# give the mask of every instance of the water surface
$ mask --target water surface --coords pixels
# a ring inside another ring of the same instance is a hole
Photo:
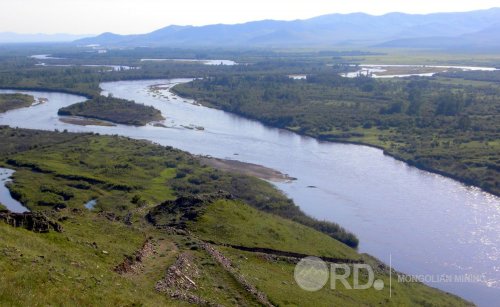
[[[342,72],[341,76],[351,78],[362,76],[367,76],[375,78],[394,78],[403,77],[418,76],[429,77],[434,75],[440,72],[445,72],[448,70],[475,71],[494,71],[498,69],[491,67],[463,66],[432,65],[415,65],[393,64],[360,64],[358,70],[353,72],[343,73]],[[419,68],[434,69],[434,72],[398,74],[379,74],[385,72],[391,68]]]
[[[89,210],[93,210],[94,208],[97,204],[97,200],[93,199],[84,204],[84,207],[88,209]]]
[[[12,181],[11,178],[15,171],[10,169],[0,168],[0,203],[2,204],[9,210],[16,213],[20,213],[30,211],[16,200],[12,198],[10,193],[6,186],[7,183]]]
[[[147,62],[145,61],[156,62],[168,61],[181,62],[185,62],[198,63],[206,65],[224,65],[231,66],[239,64],[234,61],[230,60],[206,59],[176,59],[154,58],[145,58],[140,60],[142,61],[140,62]]]

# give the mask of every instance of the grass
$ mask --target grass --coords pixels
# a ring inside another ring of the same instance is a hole
[[[120,124],[139,126],[143,126],[151,122],[156,121],[163,120],[161,112],[153,107],[135,103],[136,102],[110,97],[98,96],[92,99],[66,107],[60,109],[58,113],[60,115],[75,116],[80,116],[95,119],[108,121]]]
[[[10,110],[31,106],[34,102],[34,97],[29,95],[21,94],[0,94],[0,113],[3,113]]]
[[[186,302],[156,291],[155,286],[180,254],[188,254],[192,259],[191,269],[195,268],[200,273],[192,278],[197,287],[188,292],[209,302],[230,306],[257,306],[256,300],[237,279],[200,247],[200,238],[249,247],[265,247],[293,252],[374,261],[338,241],[316,230],[278,216],[257,210],[259,197],[267,199],[268,205],[286,210],[287,201],[281,203],[269,184],[256,184],[261,181],[248,180],[202,166],[190,155],[174,149],[121,137],[58,133],[40,133],[36,149],[21,145],[22,140],[31,140],[36,132],[3,128],[3,133],[12,144],[3,154],[3,163],[16,170],[13,183],[9,187],[31,210],[44,212],[51,219],[61,224],[65,231],[38,234],[0,222],[0,301],[2,305],[16,306],[77,305],[124,306],[188,306]],[[326,302],[344,305],[375,304],[387,302],[386,292],[369,291],[361,293],[355,292],[323,290],[317,293],[301,292],[293,282],[293,264],[266,260],[261,255],[219,246],[225,255],[231,257],[238,271],[276,304],[315,305]],[[188,225],[194,234],[186,233],[180,234],[155,228],[143,218],[157,204],[179,195],[180,187],[184,187],[193,194],[195,188],[213,193],[224,187],[231,187],[236,194],[243,195],[237,200],[220,200],[206,204],[198,220]],[[422,285],[395,289],[396,302],[411,305],[464,305],[464,301]],[[153,241],[155,253],[144,258],[137,270],[126,274],[117,274],[113,269],[141,248],[146,239]],[[67,207],[58,211],[39,203],[40,199],[49,202],[60,202]],[[98,203],[95,210],[89,211],[83,207],[84,202],[96,198]],[[257,199],[238,190],[256,191]],[[257,183],[249,190],[244,183]],[[245,198],[255,203],[248,205],[243,202]],[[203,181],[204,176],[211,178],[208,182]],[[228,186],[228,182],[239,182]],[[381,278],[388,278],[381,272]]]
[[[56,205],[64,205],[75,208],[83,208],[84,203],[92,199],[97,199],[97,209],[114,212],[123,215],[142,206],[156,204],[180,195],[192,195],[224,190],[254,207],[260,210],[273,213],[321,231],[353,246],[357,245],[357,237],[334,223],[316,220],[306,215],[289,199],[267,182],[250,176],[226,173],[201,164],[199,160],[184,152],[167,147],[158,146],[146,141],[133,140],[123,137],[97,136],[89,134],[79,134],[48,132],[0,127],[0,144],[6,144],[0,150],[0,155],[5,157],[4,165],[17,170],[14,176],[15,184],[9,185],[13,195],[30,209],[46,209]]]
[[[495,53],[486,54],[474,53],[454,53],[434,51],[416,50],[376,50],[382,52],[386,52],[385,54],[367,55],[352,57],[345,57],[354,62],[368,64],[404,64],[427,65],[450,65],[459,66],[463,65],[478,66],[497,66],[500,61],[500,57]]]
[[[322,233],[292,221],[257,210],[243,203],[226,200],[220,200],[208,206],[205,213],[195,222],[190,225],[189,229],[204,239],[221,243],[251,247],[267,248],[304,254],[337,258],[358,259],[359,255],[351,248],[337,241]]]
[[[132,203],[133,196],[138,195],[143,203],[155,203],[173,197],[173,192],[166,184],[173,174],[173,169],[166,169],[164,165],[169,162],[173,163],[176,157],[186,155],[175,150],[157,146],[149,146],[148,142],[127,140],[116,137],[101,137],[83,136],[68,143],[59,144],[33,151],[29,151],[18,154],[7,160],[10,167],[17,166],[18,170],[14,176],[15,185],[10,188],[15,192],[23,203],[31,209],[41,209],[40,200],[54,195],[55,202],[62,202],[69,207],[82,208],[84,203],[90,199],[98,199],[98,209],[112,211],[125,211],[134,208],[137,204]]]
[[[453,295],[447,294],[419,283],[405,284],[398,284],[397,279],[393,277],[392,286],[392,297],[389,296],[389,280],[388,271],[375,271],[375,280],[379,279],[383,280],[385,286],[382,290],[378,291],[373,288],[362,290],[347,289],[338,281],[334,291],[329,283],[319,291],[315,292],[305,291],[298,286],[294,279],[295,264],[284,261],[266,259],[255,253],[238,251],[229,247],[220,249],[233,261],[240,273],[244,276],[260,290],[265,292],[272,303],[278,306],[470,306],[470,304]],[[366,283],[366,278],[361,277],[360,284]],[[352,285],[352,279],[348,279],[350,285]]]
[[[154,291],[147,283],[135,283],[120,276],[113,271],[114,266],[121,262],[124,254],[130,254],[145,240],[145,233],[130,228],[121,223],[113,222],[93,214],[83,212],[79,214],[64,213],[68,220],[63,223],[64,233],[36,234],[23,229],[14,228],[0,222],[0,252],[2,256],[0,262],[0,300],[3,305],[21,306],[74,305],[129,305],[140,303],[152,305],[156,302],[167,304],[168,300]]]

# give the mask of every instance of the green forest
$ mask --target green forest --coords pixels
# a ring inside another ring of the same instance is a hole
[[[310,74],[306,80],[296,80],[280,75],[252,76],[245,75],[215,76],[176,86],[173,90],[180,95],[192,98],[208,106],[215,107],[261,121],[272,126],[283,128],[327,141],[361,143],[382,148],[386,153],[420,168],[440,173],[480,187],[498,195],[500,191],[500,162],[499,151],[500,115],[498,105],[500,87],[493,83],[467,84],[450,82],[443,78],[414,78],[407,80],[382,80],[366,77],[344,78],[332,73]],[[500,73],[489,73],[491,82]]]

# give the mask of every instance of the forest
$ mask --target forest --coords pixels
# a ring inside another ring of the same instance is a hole
[[[470,85],[462,83],[455,84],[439,78],[414,78],[403,80],[379,80],[367,77],[344,78],[332,73],[307,74],[307,80],[295,80],[282,75],[272,75],[258,76],[238,74],[230,76],[217,76],[196,80],[190,83],[176,86],[173,90],[180,95],[192,98],[208,106],[215,107],[261,121],[272,126],[286,129],[328,141],[362,143],[382,148],[385,152],[420,168],[440,173],[480,187],[498,195],[500,191],[499,173],[500,167],[499,151],[500,116],[498,106],[499,86],[495,84]]]

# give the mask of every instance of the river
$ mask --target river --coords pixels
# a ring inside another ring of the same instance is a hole
[[[361,76],[368,76],[374,78],[399,78],[415,76],[426,77],[431,77],[441,72],[456,71],[494,71],[499,70],[493,67],[469,66],[458,66],[436,65],[415,65],[393,64],[360,64],[359,66],[351,65],[351,66],[360,68],[357,71],[339,74],[344,77],[353,78]],[[391,71],[396,69],[396,73],[387,73],[387,71]]]
[[[494,306],[500,299],[500,199],[477,188],[466,186],[449,178],[416,169],[383,154],[381,150],[365,146],[322,142],[286,131],[267,127],[255,121],[245,119],[229,113],[200,106],[189,100],[177,97],[168,91],[171,86],[188,80],[170,80],[125,81],[100,84],[104,93],[153,106],[162,111],[167,128],[151,126],[135,127],[119,125],[112,127],[72,125],[58,121],[57,109],[85,99],[81,97],[59,93],[23,92],[34,96],[48,98],[48,102],[37,106],[10,111],[0,115],[0,125],[47,130],[64,129],[73,132],[93,132],[124,135],[134,138],[147,139],[159,144],[172,146],[193,153],[238,160],[268,166],[298,179],[290,183],[273,183],[291,198],[308,214],[318,218],[337,222],[357,235],[360,240],[359,250],[370,254],[387,263],[391,257],[394,268],[408,274],[425,274],[429,285],[451,292],[473,301],[480,306]],[[478,279],[473,282],[432,282],[446,273],[453,277]],[[148,87],[163,83],[166,89],[152,94]],[[195,125],[205,128],[201,130],[184,128]],[[3,89],[0,93],[12,92]]]

